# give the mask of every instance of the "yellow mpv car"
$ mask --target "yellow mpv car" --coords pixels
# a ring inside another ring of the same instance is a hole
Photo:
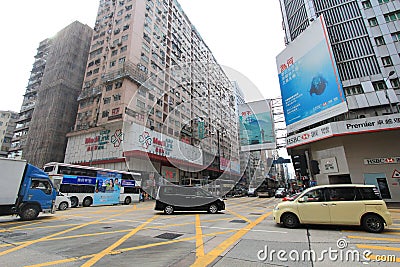
[[[366,231],[371,232],[378,233],[383,231],[386,223],[387,226],[392,224],[392,219],[385,202],[381,198],[379,192],[375,186],[371,185],[367,185],[346,184],[344,185],[324,185],[312,187],[307,189],[294,200],[278,203],[273,212],[275,222],[289,228],[295,228],[302,224],[324,224],[347,225],[361,225]]]

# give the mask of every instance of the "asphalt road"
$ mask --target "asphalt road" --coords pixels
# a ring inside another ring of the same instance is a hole
[[[272,219],[272,208],[281,199],[269,198],[243,197],[226,199],[226,210],[217,214],[183,212],[168,216],[153,210],[155,201],[148,201],[127,206],[109,206],[78,208],[59,211],[53,215],[42,215],[37,220],[24,222],[14,217],[0,217],[0,266],[124,266],[275,266],[366,266],[397,266],[400,262],[400,209],[391,209],[394,225],[381,234],[370,234],[356,227],[320,226],[303,226],[297,229],[287,229],[275,224]],[[396,261],[398,263],[377,262],[376,259]],[[362,255],[368,255],[368,260]],[[311,253],[315,254],[314,260]]]

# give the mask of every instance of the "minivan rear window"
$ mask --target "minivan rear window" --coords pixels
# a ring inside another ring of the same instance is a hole
[[[377,188],[369,187],[361,187],[359,188],[358,188],[362,196],[363,200],[380,200],[382,199],[379,192]]]

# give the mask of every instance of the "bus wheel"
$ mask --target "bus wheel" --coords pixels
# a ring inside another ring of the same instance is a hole
[[[92,203],[92,199],[89,197],[87,197],[83,200],[82,205],[84,207],[89,207]]]
[[[131,201],[131,196],[130,198],[129,196],[125,198],[124,203],[126,205],[127,205],[131,204],[132,200]]]
[[[71,207],[73,208],[77,207],[79,202],[77,197],[72,197],[70,198],[71,202]]]

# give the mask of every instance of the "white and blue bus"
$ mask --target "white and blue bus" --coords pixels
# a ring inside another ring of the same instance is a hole
[[[49,176],[57,190],[67,196],[71,198],[71,207],[76,207],[80,205],[85,207],[93,205],[112,205],[121,203],[128,205],[134,202],[139,202],[139,198],[141,181],[141,173],[137,172],[131,172],[107,169],[63,163],[51,162],[44,165],[43,169]]]

